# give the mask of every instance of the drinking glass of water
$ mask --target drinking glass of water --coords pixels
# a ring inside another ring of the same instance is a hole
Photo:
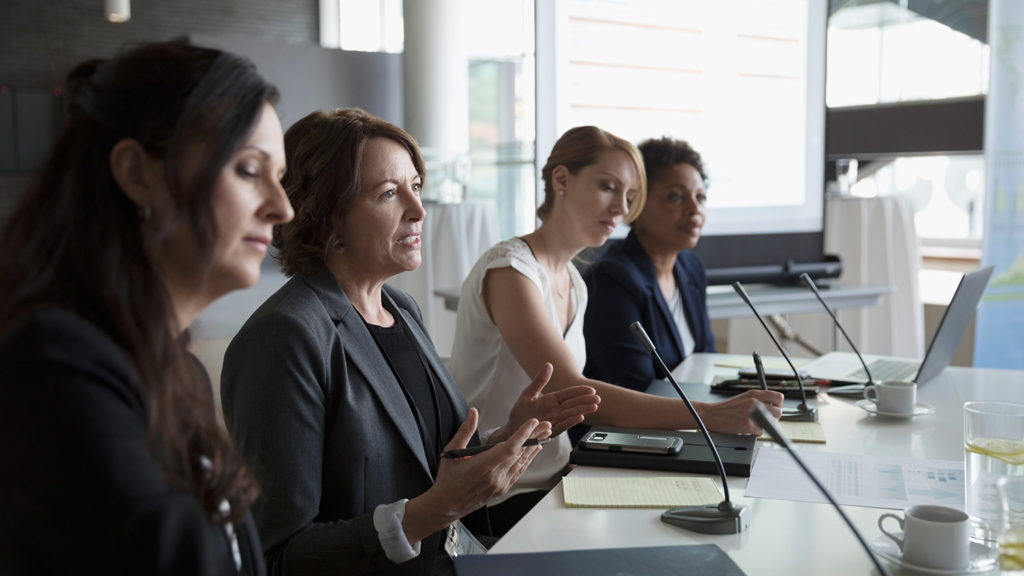
[[[996,482],[1002,477],[1024,477],[1024,405],[998,402],[969,402],[964,405],[965,475],[966,513],[971,517],[972,539],[991,544],[995,543],[1002,530],[1000,524],[1000,499]]]

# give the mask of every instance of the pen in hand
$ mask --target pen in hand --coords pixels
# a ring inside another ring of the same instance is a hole
[[[482,444],[476,446],[460,449],[449,450],[441,453],[441,457],[446,458],[460,458],[475,455],[484,452],[497,444]],[[525,441],[522,446],[526,447],[545,444],[549,442],[550,438],[539,439],[537,438],[530,438]]]
[[[755,350],[752,355],[755,366],[756,372],[759,380],[760,386],[763,391],[768,391],[768,388],[765,376],[763,365],[760,356]]]

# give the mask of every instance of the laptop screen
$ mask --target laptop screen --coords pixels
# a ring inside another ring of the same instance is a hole
[[[953,297],[942,318],[915,379],[919,385],[936,377],[943,369],[949,365],[973,317],[993,271],[992,265],[964,275]]]

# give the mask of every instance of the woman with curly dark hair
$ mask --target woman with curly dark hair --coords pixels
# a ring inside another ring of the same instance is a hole
[[[1,573],[208,574],[263,574],[262,554],[248,512],[258,488],[217,421],[209,379],[189,350],[187,327],[206,306],[229,291],[255,284],[275,225],[289,221],[294,214],[279,182],[285,169],[282,130],[273,106],[279,96],[248,61],[233,55],[180,42],[141,45],[106,61],[87,61],[70,72],[64,92],[68,120],[42,174],[13,212],[0,243],[0,345],[0,462],[0,569]]]
[[[672,369],[692,353],[716,352],[706,305],[707,280],[703,264],[691,250],[697,246],[706,217],[707,179],[701,155],[686,142],[665,137],[643,141],[638,147],[643,158],[648,184],[648,205],[632,224],[632,229],[624,241],[609,248],[585,274],[591,301],[584,322],[587,355],[586,376],[638,390],[645,390],[651,381],[661,377],[650,355],[623,327],[638,319],[644,325],[667,365]]]

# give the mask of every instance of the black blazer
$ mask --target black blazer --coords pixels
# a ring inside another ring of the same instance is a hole
[[[224,528],[209,521],[193,494],[169,487],[147,444],[147,411],[141,398],[134,368],[125,353],[98,328],[66,310],[50,309],[33,312],[26,322],[4,335],[0,347],[0,481],[0,574],[173,574],[234,575],[235,569]],[[244,574],[264,574],[262,554],[251,518],[237,528]]]
[[[588,287],[589,299],[584,323],[587,357],[584,373],[587,377],[642,391],[646,390],[651,381],[667,376],[659,373],[651,356],[632,336],[628,326],[639,319],[668,367],[672,369],[684,360],[681,338],[668,305],[658,285],[653,264],[636,237],[633,230],[625,239],[608,248],[583,274]],[[716,352],[706,305],[707,280],[704,267],[698,257],[689,251],[680,251],[674,266],[675,280],[680,289],[684,312],[695,341],[695,352]]]
[[[263,493],[253,508],[271,574],[430,574],[439,544],[439,533],[423,540],[419,557],[397,565],[386,559],[371,518],[376,506],[423,494],[433,483],[416,419],[398,382],[359,315],[327,268],[315,275],[296,275],[254,312],[227,349],[222,375],[222,399],[228,428],[260,482]],[[454,409],[459,424],[467,416],[468,406],[429,340],[416,303],[405,293],[385,285],[383,295],[403,318]]]

